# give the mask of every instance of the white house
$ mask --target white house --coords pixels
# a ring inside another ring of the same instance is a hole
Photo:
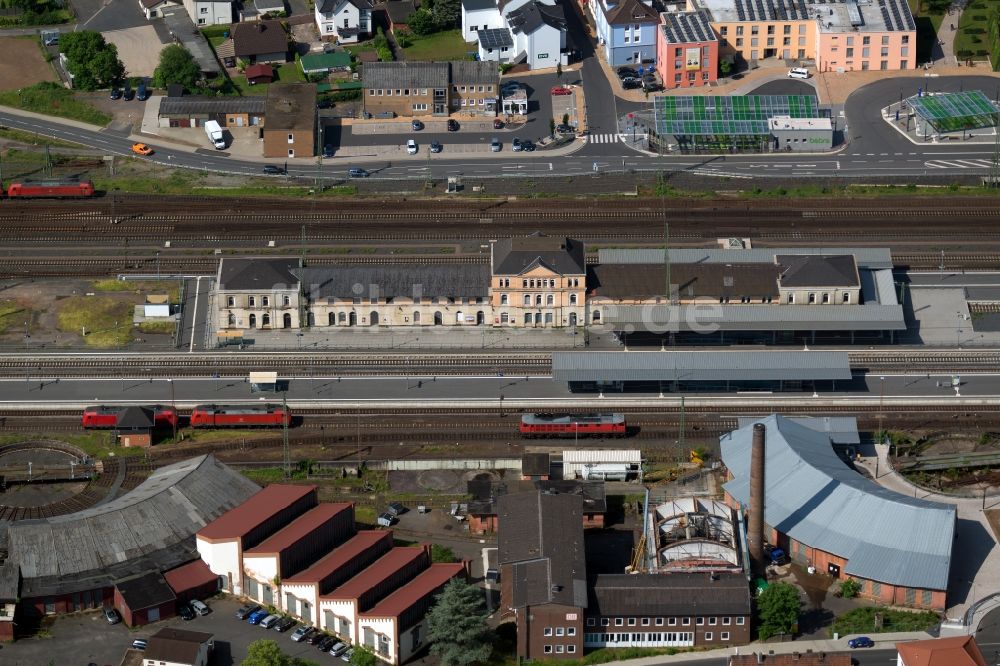
[[[142,655],[142,666],[207,666],[214,646],[213,634],[170,628],[163,628],[151,637],[145,650]]]
[[[461,7],[462,34],[466,42],[474,42],[478,40],[478,31],[483,30],[507,28],[502,16],[496,0],[462,0]]]
[[[370,0],[316,0],[315,5],[315,20],[322,39],[335,40],[340,43],[355,43],[371,33],[371,15],[373,6]]]
[[[176,6],[182,4],[193,22],[198,26],[225,24],[227,25],[233,23],[233,0],[139,0],[139,5],[147,19],[162,17],[162,9],[167,6]]]
[[[560,64],[568,64],[562,53],[566,46],[566,23],[562,6],[545,4],[536,0],[532,0],[507,14],[506,19],[512,33],[514,44],[514,62],[523,61],[527,63],[530,69],[553,68]]]

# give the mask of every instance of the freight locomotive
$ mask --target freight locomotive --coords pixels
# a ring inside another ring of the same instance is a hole
[[[191,414],[190,425],[194,428],[236,427],[279,427],[291,425],[292,420],[291,411],[279,404],[270,404],[243,406],[233,406],[206,404],[195,407]]]
[[[598,413],[577,415],[544,413],[522,414],[520,429],[521,434],[527,438],[604,436],[613,437],[624,437],[627,433],[627,427],[624,415],[620,413]]]
[[[95,196],[95,188],[89,180],[67,179],[65,180],[25,180],[11,183],[6,190],[7,197],[14,199],[43,198],[89,198]]]
[[[110,429],[116,427],[119,414],[125,407],[121,406],[99,405],[85,408],[82,417],[82,427],[86,429]],[[150,405],[145,407],[154,413],[154,428],[175,428],[178,423],[178,415],[176,410],[172,407],[160,405]]]

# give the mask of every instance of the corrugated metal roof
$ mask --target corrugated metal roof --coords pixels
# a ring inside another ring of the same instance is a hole
[[[765,331],[796,330],[837,331],[860,330],[905,330],[906,326],[901,305],[865,304],[859,305],[733,305],[715,304],[672,306],[664,305],[601,305],[601,320],[606,324],[629,325],[641,330],[665,332],[670,331],[694,331],[709,334],[718,330]]]
[[[660,381],[831,380],[851,378],[848,354],[843,352],[781,351],[772,352],[750,351],[733,352],[711,351],[593,352],[553,352],[553,378],[557,381]]]
[[[642,459],[640,450],[634,450],[614,449],[612,450],[563,450],[562,455],[563,463],[609,463],[613,462],[630,463],[641,463]]]
[[[808,254],[827,255],[854,255],[858,268],[893,268],[891,253],[888,248],[795,248],[714,249],[690,249],[684,248],[670,249],[670,263],[774,263],[775,255],[804,255]],[[644,249],[608,248],[598,250],[599,263],[664,263],[663,249]]]
[[[849,445],[858,445],[860,441],[856,417],[822,416],[792,416],[787,419],[828,435],[834,444]],[[738,429],[763,421],[758,417],[738,417]]]
[[[766,426],[765,523],[806,545],[846,558],[845,574],[890,584],[922,589],[947,590],[957,511],[953,506],[905,496],[878,485],[850,469],[834,452],[827,435],[777,415],[760,420]],[[735,478],[724,486],[732,497],[746,505],[749,501],[749,467],[752,427],[747,426],[720,438],[722,459]]]
[[[880,305],[898,305],[894,276],[891,269],[881,269],[874,272],[874,277],[876,288],[876,297]]]

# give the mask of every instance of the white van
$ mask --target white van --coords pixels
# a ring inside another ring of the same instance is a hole
[[[204,129],[208,137],[216,149],[219,150],[225,149],[226,144],[223,132],[220,125],[217,121],[211,120],[204,123]]]
[[[811,77],[808,70],[804,68],[793,68],[788,71],[788,77],[796,79],[807,79]]]

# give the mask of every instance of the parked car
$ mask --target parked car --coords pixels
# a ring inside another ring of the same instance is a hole
[[[138,638],[132,641],[131,646],[134,649],[141,650],[145,650],[149,642],[146,639]]]
[[[135,91],[131,87],[129,83],[126,83],[123,94],[123,101],[132,101],[135,97]]]
[[[377,524],[386,527],[390,527],[395,524],[398,520],[395,516],[387,512],[377,515]]]
[[[267,174],[276,175],[280,175],[285,173],[285,171],[282,167],[275,165],[265,165],[263,168],[263,173]]]
[[[522,149],[522,144],[519,138],[516,137],[512,140],[511,147],[514,152],[520,152]]]
[[[440,153],[443,148],[442,144],[436,140],[431,142],[429,148],[431,153]]]
[[[264,609],[260,609],[247,616],[247,620],[248,624],[255,625],[259,624],[264,619],[269,616],[269,612]]]
[[[460,127],[458,122],[453,119],[448,119],[447,124],[447,130],[453,132],[458,131]]]
[[[530,139],[526,139],[521,141],[522,150],[526,152],[533,152],[536,148],[535,144]]]
[[[196,615],[188,603],[181,603],[178,607],[178,614],[183,620],[188,621],[195,619]]]
[[[497,137],[493,137],[490,144],[490,148],[492,152],[500,152],[502,148],[502,144]]]
[[[366,178],[370,176],[370,172],[363,168],[356,168],[350,168],[348,174],[350,178]]]
[[[327,652],[334,644],[338,642],[337,638],[327,635],[317,642],[316,646],[319,650],[323,652]]]
[[[633,68],[625,66],[617,68],[617,75],[623,79],[627,77],[638,77],[639,75],[637,70]]]
[[[414,139],[409,139],[407,142],[406,147],[408,154],[413,155],[417,154],[418,150],[418,146]]]
[[[325,144],[323,151],[323,158],[332,158],[334,154],[334,150],[332,144]]]
[[[274,614],[268,615],[259,622],[259,626],[264,629],[270,629],[282,619],[280,615]]]
[[[328,635],[321,631],[317,630],[306,638],[304,642],[313,645],[317,644],[317,643]]]
[[[504,127],[504,123],[501,119],[497,118],[493,120],[493,125],[494,129],[501,129]]]
[[[299,642],[309,638],[312,634],[316,633],[316,628],[306,625],[304,625],[297,628],[291,635],[291,640],[295,642]]]
[[[866,636],[862,636],[848,640],[848,646],[853,649],[860,648],[869,648],[874,647],[875,643],[872,639]]]
[[[210,610],[208,606],[202,602],[198,600],[190,600],[190,605],[195,612],[199,615],[203,616],[209,614]]]
[[[114,625],[121,622],[121,617],[116,609],[112,608],[103,608],[103,615],[108,624]]]
[[[145,101],[149,99],[150,95],[147,85],[146,79],[141,79],[138,86],[136,98],[139,101]]]
[[[353,654],[354,650],[353,648],[349,648],[340,656],[341,660],[349,663]]]
[[[807,79],[811,77],[808,70],[804,68],[791,68],[788,72],[787,77],[797,79]]]
[[[238,609],[235,614],[236,618],[240,620],[244,620],[248,618],[248,616],[262,608],[256,604],[246,604]]]
[[[111,89],[110,94],[110,100],[117,100],[122,97],[122,93],[121,89],[116,86]]]
[[[643,89],[648,92],[653,92],[658,91],[663,89],[662,85],[654,80],[650,81],[644,79],[642,83]]]
[[[627,77],[622,80],[622,87],[627,90],[642,87],[642,83],[641,79],[633,77]]]
[[[553,86],[550,90],[550,94],[554,96],[559,96],[572,95],[573,91],[569,88],[561,86]]]
[[[283,617],[279,622],[274,625],[273,629],[279,632],[283,632],[287,631],[297,623],[296,620],[290,617]]]
[[[59,34],[47,36],[44,40],[44,46],[53,46],[59,44]]]
[[[345,652],[347,651],[349,647],[346,643],[342,642],[336,642],[328,651],[329,654],[335,657],[341,656]]]
[[[424,129],[424,123],[416,118],[411,121],[411,129],[414,131],[419,131]]]
[[[570,125],[566,124],[561,124],[556,126],[556,132],[561,135],[574,134],[576,133],[576,128]]]
[[[132,152],[138,155],[146,156],[150,155],[154,152],[153,149],[146,144],[142,143],[134,143],[132,146]]]

